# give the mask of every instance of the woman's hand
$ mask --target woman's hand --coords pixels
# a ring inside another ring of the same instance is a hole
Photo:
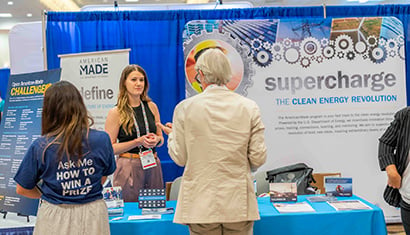
[[[142,136],[144,137],[143,142],[143,146],[146,148],[152,148],[156,146],[161,139],[160,138],[160,137],[153,133],[147,133],[149,134]]]
[[[136,143],[135,147],[145,146],[144,145],[145,136],[140,136],[142,137],[139,137],[135,139],[134,138],[135,145]]]

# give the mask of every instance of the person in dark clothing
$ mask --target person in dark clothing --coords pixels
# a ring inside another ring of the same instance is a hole
[[[383,195],[386,202],[390,205],[396,207],[400,207],[402,221],[406,234],[410,235],[410,167],[409,162],[410,158],[408,157],[410,144],[410,107],[403,108],[395,114],[394,119],[384,133],[379,139],[379,147],[378,154],[379,164],[382,171],[386,171],[388,180],[386,188]]]

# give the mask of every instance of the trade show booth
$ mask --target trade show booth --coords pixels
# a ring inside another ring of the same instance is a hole
[[[222,47],[233,62],[234,76],[228,88],[255,101],[260,106],[265,129],[265,136],[268,149],[268,161],[258,171],[265,171],[300,162],[305,163],[314,169],[314,173],[327,172],[340,172],[343,177],[352,177],[354,197],[369,205],[372,210],[348,212],[335,212],[331,207],[315,204],[316,213],[298,214],[292,218],[298,221],[312,222],[303,226],[315,232],[305,234],[319,234],[324,229],[336,228],[335,223],[342,221],[353,230],[347,234],[385,234],[383,215],[387,222],[400,222],[399,211],[383,201],[383,191],[387,181],[385,173],[380,171],[377,158],[378,139],[391,122],[396,111],[408,105],[410,101],[409,93],[410,63],[407,54],[409,42],[410,5],[368,5],[363,6],[270,7],[233,9],[222,9],[146,10],[142,11],[114,10],[71,12],[47,12],[43,32],[45,45],[44,64],[48,70],[61,69],[65,80],[75,79],[80,71],[77,67],[86,63],[94,66],[99,61],[92,59],[76,59],[99,54],[126,51],[125,55],[112,70],[118,72],[123,64],[138,64],[144,68],[149,78],[149,96],[158,105],[162,123],[171,122],[175,106],[181,101],[200,92],[194,83],[193,57],[196,52],[205,47]],[[121,230],[137,232],[147,226],[164,231],[172,228],[187,234],[187,228],[172,223],[170,214],[157,221],[128,222],[125,216],[137,213],[128,211],[136,205],[126,204],[124,219],[110,221],[112,232]],[[290,215],[278,213],[266,199],[259,199],[262,220],[255,223],[255,234],[269,233],[268,225],[273,221],[280,221],[284,225],[289,223]],[[161,160],[164,182],[170,182],[182,175],[183,170],[170,159],[166,144],[157,151]],[[4,160],[7,177],[12,177],[9,154],[0,154],[0,162]],[[0,83],[7,81],[10,70],[0,70]],[[322,221],[324,227],[313,228],[313,221]],[[120,77],[113,76],[114,81],[108,89],[113,89]],[[68,57],[74,58],[69,66],[62,61]],[[0,178],[0,185],[10,185],[6,179]],[[366,227],[351,224],[362,220]],[[1,85],[2,98],[8,89]],[[92,86],[98,86],[100,81],[93,81]],[[298,234],[299,229],[288,234]],[[0,210],[4,206],[0,200]],[[300,200],[307,200],[303,195]],[[4,196],[17,197],[12,194]]]

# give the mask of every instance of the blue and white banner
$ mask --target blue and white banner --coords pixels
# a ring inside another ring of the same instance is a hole
[[[265,135],[268,148],[268,162],[259,170],[268,170],[302,161],[313,168],[315,172],[341,172],[343,177],[354,177],[354,193],[382,207],[386,216],[395,216],[399,213],[384,202],[382,197],[386,179],[385,174],[380,171],[377,157],[378,139],[392,120],[395,112],[406,105],[405,56],[403,26],[399,20],[393,17],[367,17],[363,18],[320,18],[292,19],[191,21],[186,24],[184,34],[184,47],[187,97],[202,91],[195,80],[195,54],[204,48],[217,47],[224,51],[231,61],[234,74],[228,88],[256,101],[261,108],[262,116],[266,129]]]
[[[16,184],[13,179],[27,150],[33,141],[41,136],[41,119],[44,93],[52,84],[60,80],[60,69],[26,74],[10,75],[2,122],[0,126],[0,137],[1,141],[0,146],[0,210],[20,213],[24,215],[37,215],[38,200],[30,199],[16,194]]]
[[[120,78],[123,68],[129,64],[129,49],[122,50],[116,50],[92,52],[60,55],[61,59],[61,70],[62,68],[61,80],[67,80],[74,84],[80,92],[87,108],[94,120],[94,128],[101,130],[104,130],[105,121],[109,110],[116,105],[118,95]]]

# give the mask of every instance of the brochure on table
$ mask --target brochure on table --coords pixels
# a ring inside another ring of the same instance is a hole
[[[352,178],[340,177],[326,177],[325,180],[325,185],[326,195],[337,196],[344,197],[348,197],[352,196]]]
[[[335,201],[339,200],[335,197],[333,196],[329,196],[319,195],[317,196],[313,196],[307,197],[307,200],[312,203],[313,202],[323,202],[331,201]]]
[[[298,202],[296,203],[273,203],[273,206],[281,213],[288,213],[307,212],[315,212],[315,211],[308,202]]]
[[[150,215],[133,215],[128,217],[128,220],[141,220],[156,219],[160,219],[163,217],[159,214],[152,214]]]
[[[103,188],[103,198],[107,206],[109,216],[119,216],[123,215],[124,202],[122,196],[122,189],[119,185],[115,187],[109,187]]]
[[[142,208],[141,213],[142,215],[159,214],[173,214],[174,212],[174,208],[170,207],[171,208]]]
[[[292,182],[294,183],[271,183],[269,184],[270,190],[270,201],[273,202],[296,202],[297,200],[297,187],[296,182]]]
[[[337,201],[327,202],[328,204],[338,211],[349,210],[356,210],[373,209],[359,200],[346,200],[344,201]]]

